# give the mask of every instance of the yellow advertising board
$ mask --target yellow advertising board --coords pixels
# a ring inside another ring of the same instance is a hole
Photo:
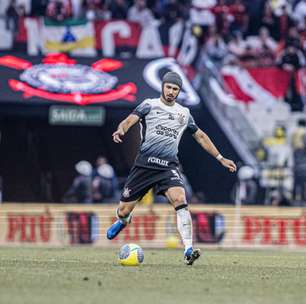
[[[139,206],[135,210],[132,224],[126,227],[117,238],[111,241],[106,239],[106,230],[115,219],[116,205],[86,205],[2,204],[0,208],[0,245],[35,245],[64,246],[84,244],[95,246],[110,247],[116,247],[128,242],[136,242],[143,247],[173,247],[180,246],[179,239],[176,228],[176,219],[175,212],[170,205]],[[190,209],[192,214],[194,235],[194,241],[197,246],[209,246],[249,248],[282,247],[280,248],[306,249],[306,212],[303,208],[246,207],[237,208],[220,205],[191,205]]]

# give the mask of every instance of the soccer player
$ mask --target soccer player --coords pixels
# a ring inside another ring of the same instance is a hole
[[[129,116],[120,123],[117,129],[112,135],[114,143],[121,143],[123,137],[133,125],[140,121],[142,139],[139,153],[131,170],[122,193],[120,202],[116,213],[118,219],[115,223],[111,225],[107,231],[107,238],[112,239],[116,237],[124,227],[131,222],[132,212],[137,203],[146,193],[150,188],[154,187],[157,194],[161,194],[165,195],[176,211],[177,219],[177,227],[182,239],[185,248],[184,253],[184,260],[187,265],[192,265],[194,261],[200,257],[200,249],[193,249],[192,234],[192,221],[190,213],[188,209],[184,187],[181,175],[178,169],[179,164],[177,156],[179,143],[182,135],[185,130],[189,131],[201,146],[231,172],[236,172],[236,166],[234,162],[222,156],[210,139],[195,123],[189,109],[176,103],[176,99],[182,87],[182,79],[176,72],[167,72],[162,79],[162,93],[160,98],[150,99],[146,99],[139,105],[135,109]]]

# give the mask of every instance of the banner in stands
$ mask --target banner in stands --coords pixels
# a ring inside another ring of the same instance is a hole
[[[176,227],[176,219],[175,214],[170,206],[156,205],[152,207],[138,207],[133,218],[133,223],[124,229],[118,237],[111,241],[107,240],[105,236],[107,227],[115,220],[115,205],[92,206],[86,205],[55,205],[3,204],[0,209],[1,220],[0,225],[0,245],[55,245],[60,246],[64,245],[87,244],[106,247],[116,247],[128,242],[135,242],[145,247],[181,247]],[[306,212],[301,208],[251,207],[243,207],[239,211],[233,207],[205,205],[192,205],[191,209],[194,229],[194,240],[196,246],[211,245],[222,247],[270,248],[272,247],[294,249],[306,249]]]
[[[130,59],[126,60],[107,58],[98,58],[94,59],[86,58],[72,58],[64,54],[49,54],[44,57],[34,57],[11,53],[0,57],[0,83],[1,87],[0,104],[27,104],[58,103],[75,104],[83,106],[94,104],[105,104],[113,106],[120,106],[133,107],[147,98],[155,98],[159,96],[161,91],[161,80],[163,73],[169,70],[178,72],[183,79],[183,88],[178,98],[185,106],[194,106],[200,103],[199,97],[182,70],[173,57],[152,60]]]
[[[141,58],[147,59],[161,57],[175,57],[178,61],[180,65],[187,66],[194,64],[199,53],[199,49],[198,38],[193,35],[191,29],[187,27],[185,23],[181,21],[171,25],[160,23],[149,25],[142,27],[137,23],[123,20],[103,21],[96,21],[92,22],[84,20],[67,20],[61,23],[55,23],[47,19],[39,18],[26,18],[21,23],[21,27],[17,41],[27,43],[27,51],[29,55],[47,54],[51,52],[69,52],[73,55],[93,56],[101,54],[106,57],[125,56]]]
[[[227,65],[222,68],[222,74],[228,91],[239,101],[246,103],[257,101],[267,105],[270,105],[284,98],[288,89],[290,81],[290,74],[287,72],[276,67],[262,67],[243,69],[238,66]]]

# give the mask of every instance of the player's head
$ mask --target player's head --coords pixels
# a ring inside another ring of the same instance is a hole
[[[162,83],[162,96],[165,101],[169,103],[172,103],[177,97],[182,87],[182,80],[178,73],[172,72],[168,72],[163,76]]]

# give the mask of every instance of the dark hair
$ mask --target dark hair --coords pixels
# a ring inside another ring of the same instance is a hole
[[[175,72],[167,72],[163,77],[162,81],[163,85],[165,83],[171,83],[176,85],[179,86],[180,90],[182,87],[182,80],[180,76],[180,75]]]

